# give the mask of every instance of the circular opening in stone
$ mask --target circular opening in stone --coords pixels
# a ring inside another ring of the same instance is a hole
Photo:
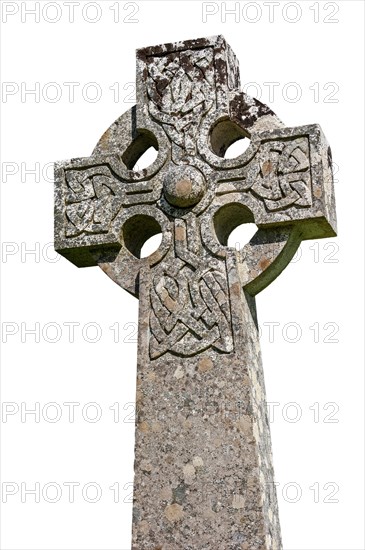
[[[258,228],[254,222],[254,218],[252,213],[245,205],[234,203],[230,203],[218,209],[213,218],[214,227],[217,238],[221,245],[233,247],[240,250],[252,237],[256,232]]]
[[[124,244],[129,251],[137,258],[142,258],[152,254],[160,246],[162,238],[162,229],[156,219],[151,216],[139,214],[127,219],[122,228],[122,233]]]
[[[239,139],[230,145],[229,146],[226,150],[224,156],[225,159],[234,159],[240,156],[246,151],[250,144],[250,140],[247,138],[239,138]]]
[[[133,166],[133,170],[136,171],[140,171],[149,167],[156,159],[158,155],[158,151],[152,146],[150,146],[139,158],[135,165]]]
[[[228,238],[227,245],[238,250],[242,250],[243,247],[248,243],[258,230],[257,226],[253,223],[248,222],[239,225],[232,231]]]
[[[142,245],[140,253],[140,258],[144,258],[149,256],[158,249],[161,244],[162,240],[162,232],[160,232],[156,234],[147,239],[143,245]]]
[[[232,159],[237,157],[244,153],[244,151],[250,146],[250,140],[248,134],[236,123],[229,119],[224,119],[217,122],[213,127],[210,134],[210,141],[213,152],[219,157],[227,159]]]
[[[122,155],[122,160],[123,162],[129,170],[140,171],[147,168],[156,160],[158,153],[158,143],[156,138],[153,133],[148,130],[139,130],[135,138]]]

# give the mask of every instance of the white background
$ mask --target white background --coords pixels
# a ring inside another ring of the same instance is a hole
[[[70,22],[67,2],[39,2],[39,22],[25,10],[34,8],[35,2],[2,2],[2,80],[6,83],[2,101],[2,242],[2,331],[2,401],[6,411],[15,413],[2,416],[2,494],[14,490],[2,507],[1,549],[6,550],[130,549],[131,485],[133,474],[133,407],[136,371],[136,343],[133,334],[139,303],[111,281],[98,268],[80,269],[54,254],[48,244],[53,241],[53,187],[48,162],[89,155],[102,133],[120,114],[132,106],[136,47],[223,33],[240,60],[242,83],[251,95],[260,95],[288,126],[320,123],[331,145],[336,166],[336,192],[339,238],[301,244],[301,255],[257,300],[268,402],[277,403],[271,427],[284,550],[364,550],[363,534],[363,325],[362,321],[363,287],[363,66],[364,2],[281,2],[271,13],[266,2],[210,3],[204,7],[201,2],[81,2],[74,3],[74,23]],[[21,415],[21,410],[34,408],[40,406],[39,423],[33,414]],[[102,97],[93,103],[93,89],[86,84],[96,82]],[[68,482],[76,482],[74,502],[70,503]],[[102,419],[90,422],[97,409],[87,403],[97,402]],[[40,486],[40,502],[25,490]],[[76,403],[74,422],[70,422],[68,402]],[[76,323],[74,342],[69,342],[69,323]],[[25,330],[39,326],[39,341]],[[76,82],[74,101],[65,82]],[[23,93],[39,85],[39,97]],[[268,323],[277,323],[272,342]],[[96,497],[95,486],[102,492],[97,502],[87,502]],[[269,96],[270,83],[276,83],[273,96]],[[56,413],[62,415],[58,422],[50,422]],[[224,16],[224,8],[237,10]],[[37,174],[25,174],[36,166]],[[203,23],[203,10],[210,11]]]

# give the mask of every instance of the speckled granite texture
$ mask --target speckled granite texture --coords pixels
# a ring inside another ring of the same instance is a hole
[[[254,296],[274,280],[288,264],[302,240],[336,235],[336,221],[330,149],[319,125],[287,128],[267,106],[241,92],[237,59],[222,35],[137,50],[137,105],[117,119],[101,138],[91,157],[57,163],[55,167],[55,249],[79,267],[99,265],[110,278],[140,300],[136,439],[132,549],[137,550],[277,550],[282,547],[273,474],[270,440]],[[259,230],[240,252],[227,246],[228,236],[237,225],[254,221]],[[148,238],[162,231],[161,246],[147,258],[140,258],[141,247]],[[235,159],[223,158],[228,147],[238,139],[251,140],[248,149]],[[159,151],[156,159],[146,170],[133,170],[138,159],[151,146]]]

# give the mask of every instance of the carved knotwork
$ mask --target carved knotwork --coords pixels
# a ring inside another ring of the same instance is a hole
[[[308,138],[297,138],[288,144],[284,142],[265,143],[261,146],[260,151],[252,163],[249,173],[249,179],[252,183],[251,191],[260,198],[264,200],[265,205],[269,211],[281,210],[293,205],[309,208],[312,204],[311,183]]]
[[[83,233],[99,233],[108,232],[112,220],[120,209],[121,203],[121,194],[119,189],[117,180],[113,177],[108,166],[104,165],[100,165],[84,170],[68,170],[65,174],[66,186],[67,184],[65,215],[67,219],[67,223],[65,231],[66,237],[71,238],[79,235]]]
[[[182,356],[191,356],[201,352],[210,347],[227,354],[233,350],[233,343],[226,267],[224,262],[208,257],[203,258],[194,252],[194,248],[201,249],[197,233],[191,231],[188,240],[185,226],[177,222],[175,230],[175,255],[159,267],[153,278],[150,294],[151,305],[150,322],[150,359],[155,359],[167,352]]]
[[[126,182],[116,174],[108,164],[101,164],[82,169],[69,169],[65,171],[65,216],[67,220],[65,234],[68,239],[83,234],[95,234],[108,232],[112,221],[122,208],[138,204],[153,204],[161,196],[162,182],[151,180],[136,182]],[[252,192],[254,196],[263,201],[268,211],[283,210],[293,205],[297,207],[310,207],[312,203],[311,180],[308,138],[300,137],[290,142],[282,141],[274,141],[263,143],[256,154],[241,174],[241,178],[237,183],[228,170],[226,177],[221,173],[227,182],[231,181],[232,185],[228,190],[226,186],[217,188],[218,195],[236,191]]]
[[[214,57],[212,47],[198,50],[186,50],[169,54],[161,57],[148,57],[148,76],[146,82],[149,100],[149,111],[152,117],[162,125],[171,141],[183,149],[186,154],[195,154],[197,133],[202,119],[213,106],[215,97],[215,85],[213,61]]]
[[[232,326],[225,245],[216,234],[212,220],[221,207],[231,203],[247,209],[263,233],[267,228],[301,226],[290,246],[290,254],[307,234],[306,220],[313,220],[308,236],[332,236],[335,219],[329,149],[318,125],[286,129],[270,109],[239,91],[238,64],[233,52],[221,36],[142,49],[137,52],[137,107],[116,121],[100,140],[93,158],[72,160],[58,165],[56,172],[56,248],[78,266],[99,265],[116,281],[134,294],[138,294],[140,269],[147,265],[150,272],[150,358],[155,359],[166,353],[191,356],[211,347],[222,353],[230,353],[233,349]],[[263,239],[264,246],[254,244],[249,251],[259,250],[264,255],[253,262],[239,258],[251,290],[263,288],[280,270],[272,257],[269,262],[263,251],[271,244]],[[159,226],[166,237],[157,252],[148,259],[138,259],[144,240],[158,231]],[[134,172],[133,167],[140,154],[151,144],[158,150],[157,159],[146,169]],[[223,159],[227,147],[237,139],[250,136],[251,143],[247,150],[235,159]],[[288,261],[289,253],[283,253],[283,246],[275,246],[275,251]],[[254,286],[255,276],[264,281]]]
[[[218,179],[226,183],[217,187],[217,194],[221,195],[234,192],[250,192],[258,199],[263,201],[267,210],[271,212],[287,209],[292,206],[308,208],[312,206],[312,192],[308,137],[299,137],[289,141],[272,140],[262,143],[253,157],[246,166],[241,168],[238,176],[237,171],[223,171]]]
[[[65,170],[65,216],[67,220],[64,234],[68,238],[72,238],[82,234],[92,234],[107,233],[110,229],[111,224],[122,208],[140,204],[154,204],[159,197],[161,189],[155,187],[151,180],[136,182],[127,182],[118,176],[108,164],[101,164],[82,169],[71,169]]]

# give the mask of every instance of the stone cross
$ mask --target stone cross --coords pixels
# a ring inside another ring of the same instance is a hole
[[[271,447],[254,296],[272,282],[289,263],[302,240],[337,235],[330,149],[320,127],[316,124],[286,128],[269,107],[241,92],[237,57],[221,35],[155,46],[137,50],[137,104],[110,125],[89,158],[76,158],[55,165],[55,249],[78,267],[99,266],[110,278],[140,300],[139,325],[136,435],[132,548],[136,550],[280,550],[281,540],[271,454]],[[253,221],[259,230],[241,250],[227,246],[228,236],[237,225]],[[141,247],[149,237],[162,232],[162,241],[157,250],[145,258],[140,258]],[[147,169],[133,169],[140,156],[152,145],[158,152],[156,160]],[[251,141],[247,149],[234,159],[224,158],[229,145],[241,138]]]

